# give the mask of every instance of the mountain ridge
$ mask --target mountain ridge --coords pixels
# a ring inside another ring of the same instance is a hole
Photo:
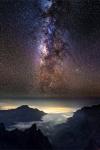
[[[23,105],[21,106],[20,106],[14,109],[2,110],[0,110],[0,122],[4,123],[6,126],[12,124],[19,122],[26,122],[37,121],[41,121],[42,117],[48,113],[45,113],[45,112],[38,110],[40,109],[35,108],[35,109],[32,108],[27,105]]]
[[[23,131],[18,129],[15,129],[11,131],[6,130],[6,129],[3,123],[0,123],[0,150],[52,150],[52,146],[47,137],[43,135],[43,134],[40,129],[37,128],[36,124],[34,124],[29,128]]]
[[[93,105],[95,106],[86,107],[82,107],[84,108],[80,109],[74,113],[73,117],[69,118],[66,123],[62,123],[64,124],[58,126],[58,130],[56,134],[54,135],[53,140],[53,144],[55,145],[55,149],[57,150],[61,149],[64,150],[68,149],[69,150],[99,150],[100,148],[100,105]]]

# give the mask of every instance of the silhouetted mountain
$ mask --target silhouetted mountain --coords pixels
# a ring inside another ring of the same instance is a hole
[[[54,137],[53,142],[55,146],[55,149],[60,150],[58,149],[65,150],[100,150],[100,105],[96,106],[88,107],[85,107],[83,108],[74,113],[73,117],[69,118],[67,122],[63,124],[58,126],[57,129],[58,131]]]
[[[6,125],[8,125],[19,122],[25,122],[36,121],[40,121],[43,115],[47,114],[45,113],[44,112],[37,109],[35,109],[31,108],[26,105],[22,105],[24,106],[21,106],[15,109],[5,110],[0,110],[0,122],[2,122]]]
[[[32,127],[23,131],[16,129],[11,131],[7,131],[5,128],[4,124],[2,122],[0,125],[0,150],[51,150],[52,148],[50,143],[47,137],[43,135],[40,129],[37,129],[36,124],[32,125]]]

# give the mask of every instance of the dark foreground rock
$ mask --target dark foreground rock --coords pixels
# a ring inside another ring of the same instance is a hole
[[[98,106],[86,107],[85,107],[80,110],[79,110],[75,113],[74,113],[73,117],[69,119],[66,123],[58,126],[57,128],[58,131],[53,138],[53,142],[55,146],[55,149],[60,150],[60,149],[63,150],[100,150],[100,105],[96,105]]]
[[[2,122],[0,125],[0,150],[52,150],[51,145],[47,137],[43,135],[40,129],[37,129],[36,125],[35,124],[30,128],[23,131],[16,129],[12,131],[7,131],[5,128],[4,124]]]

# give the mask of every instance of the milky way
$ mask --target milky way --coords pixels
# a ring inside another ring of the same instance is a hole
[[[7,95],[8,96],[22,95],[37,97],[43,96],[51,97],[55,97],[88,96],[96,96],[100,95],[100,0],[34,0],[26,0],[22,1],[18,0],[10,1],[12,0],[1,0],[0,3],[0,95],[3,96]]]
[[[54,4],[54,2],[46,0],[45,2],[41,1],[41,3],[43,22],[42,27],[41,25],[42,30],[41,35],[42,33],[42,38],[40,39],[39,48],[40,53],[39,57],[40,61],[39,60],[40,65],[39,72],[39,85],[41,89],[42,92],[50,92],[54,93],[59,91],[64,91],[64,87],[67,82],[68,82],[67,75],[63,75],[67,72],[65,66],[63,65],[66,65],[64,61],[66,60],[68,55],[68,57],[70,56],[72,60],[73,58],[70,52],[71,48],[69,47],[68,43],[64,41],[62,36],[60,35],[62,32],[60,29],[56,30],[55,24],[56,22],[56,17],[54,13],[52,12],[52,8]],[[67,49],[67,53],[66,51]],[[69,75],[69,72],[68,73]]]

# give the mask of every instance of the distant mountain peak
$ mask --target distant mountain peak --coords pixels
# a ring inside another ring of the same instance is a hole
[[[40,110],[36,108],[32,108],[27,105],[24,105],[20,106],[14,109],[6,110],[0,110],[0,121],[4,123],[6,125],[10,125],[16,122],[27,122],[36,121],[40,121],[45,114],[46,116],[46,113],[42,111],[40,111]]]
[[[31,108],[27,105],[24,105],[17,107],[17,109],[27,109]]]

